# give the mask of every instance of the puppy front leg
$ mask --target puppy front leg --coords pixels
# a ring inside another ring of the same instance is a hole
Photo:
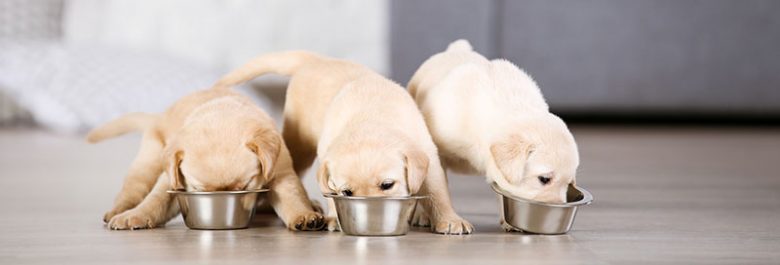
[[[340,225],[338,221],[335,204],[334,200],[331,198],[327,198],[328,206],[328,211],[326,217],[327,227],[328,231],[340,231]]]
[[[300,180],[291,170],[283,174],[275,175],[269,186],[269,200],[276,213],[290,230],[321,230],[325,223],[323,216],[314,210],[304,188]]]
[[[131,229],[129,230],[152,228],[162,226],[179,213],[179,208],[177,203],[173,203],[173,196],[167,193],[167,190],[171,189],[170,182],[167,177],[167,173],[161,175],[152,190],[137,207],[126,211],[115,216],[108,221],[108,227],[112,229],[119,230]]]
[[[430,222],[430,218],[422,205],[423,204],[417,204],[415,209],[414,212],[411,224],[415,226],[423,227],[427,227],[431,226]]]
[[[447,183],[446,175],[437,160],[437,163],[431,163],[429,174],[423,183],[421,189],[423,194],[427,194],[429,198],[421,201],[425,212],[430,217],[430,221],[431,228],[434,232],[444,234],[470,234],[474,227],[467,221],[460,217],[454,210],[451,203]]]
[[[155,184],[155,182],[163,171],[163,162],[160,156],[163,149],[163,144],[161,140],[154,132],[149,131],[144,133],[140,147],[135,159],[132,164],[121,189],[115,200],[114,204],[111,210],[104,214],[103,221],[108,222],[116,215],[133,208],[143,201]]]

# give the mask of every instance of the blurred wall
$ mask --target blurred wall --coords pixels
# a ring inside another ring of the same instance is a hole
[[[417,67],[428,57],[443,50],[451,40],[468,37],[478,51],[490,58],[505,57],[525,69],[536,79],[553,109],[560,112],[581,113],[743,114],[780,116],[780,6],[779,0],[521,0],[515,1],[498,0],[484,1],[451,0],[391,1],[392,77],[401,82],[407,82]]]
[[[305,49],[360,62],[382,73],[388,73],[387,6],[386,0],[326,0],[318,1],[296,0],[219,0],[199,1],[177,0],[67,0],[65,8],[64,37],[70,43],[95,43],[166,52],[192,59],[204,64],[219,67],[225,70],[239,66],[253,57],[266,52],[291,49]]]

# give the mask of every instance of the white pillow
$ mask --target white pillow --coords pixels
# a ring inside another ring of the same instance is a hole
[[[34,1],[24,0],[0,0],[0,40],[7,40],[33,39],[38,40],[55,40],[60,38],[62,29],[62,18],[63,0],[38,0]],[[20,108],[14,100],[10,98],[0,91],[0,125],[5,125],[20,122],[24,122],[29,120],[29,115],[24,109]]]
[[[16,100],[19,105],[29,111],[35,121],[47,127],[64,132],[81,132],[128,112],[162,112],[179,98],[196,90],[208,88],[220,77],[221,73],[185,60],[164,55],[97,46],[66,46],[58,43],[25,41],[7,42],[0,42],[0,88],[6,94]],[[252,97],[268,112],[271,104],[264,98],[252,93]],[[252,89],[240,88],[248,93]]]

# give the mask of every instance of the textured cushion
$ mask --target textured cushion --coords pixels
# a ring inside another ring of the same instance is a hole
[[[62,18],[63,0],[0,0],[0,39],[59,39],[62,31]]]
[[[0,90],[17,101],[19,105],[30,111],[35,121],[47,127],[66,132],[83,131],[125,113],[134,111],[159,112],[163,111],[177,99],[193,91],[209,87],[219,78],[220,73],[185,60],[164,55],[147,53],[97,46],[65,46],[58,44],[43,42],[0,42]],[[270,107],[265,99],[255,95],[254,97],[266,111]]]
[[[62,34],[62,20],[63,0],[0,0],[0,40],[55,40],[60,38]],[[10,97],[0,91],[0,124],[8,124],[14,122],[29,120],[29,114],[22,108]]]

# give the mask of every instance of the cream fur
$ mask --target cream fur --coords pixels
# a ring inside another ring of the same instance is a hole
[[[164,224],[179,212],[178,206],[165,191],[172,189],[181,189],[202,191],[245,190],[269,188],[269,202],[283,221],[291,230],[318,230],[324,226],[324,217],[314,210],[299,179],[292,168],[290,155],[274,125],[272,119],[245,97],[227,88],[222,87],[194,93],[179,100],[163,114],[131,113],[95,129],[86,138],[93,143],[131,131],[142,131],[144,135],[138,155],[133,163],[112,209],[103,216],[110,229],[132,229],[153,228]]]
[[[471,232],[473,226],[455,213],[450,201],[445,172],[441,166],[436,148],[428,132],[422,116],[409,95],[398,85],[362,66],[351,62],[329,58],[302,51],[291,51],[263,55],[224,77],[216,86],[232,86],[267,73],[275,73],[291,76],[284,112],[284,123],[283,136],[290,149],[297,172],[301,174],[312,164],[315,157],[319,159],[318,180],[323,193],[351,193],[356,196],[403,196],[418,193],[429,195],[430,199],[424,201],[423,206],[430,214],[433,231],[446,234],[465,234]],[[329,204],[329,229],[337,229],[334,206],[331,200]],[[382,182],[394,182],[394,186],[386,191],[381,188]]]
[[[547,202],[564,202],[568,185],[574,183],[579,160],[577,147],[572,135],[563,121],[551,113],[537,85],[529,75],[506,60],[489,60],[472,50],[471,46],[465,39],[451,43],[447,50],[431,57],[418,70],[408,84],[408,89],[425,117],[432,135],[447,166],[454,170],[467,173],[486,175],[488,182],[497,182],[500,187],[516,196]],[[539,176],[550,177],[551,181],[545,185],[539,180]]]

